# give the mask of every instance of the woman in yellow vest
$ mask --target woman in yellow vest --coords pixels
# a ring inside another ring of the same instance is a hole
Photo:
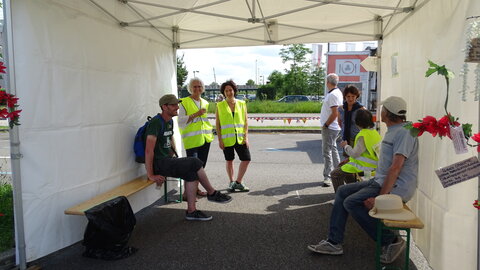
[[[186,150],[187,157],[195,157],[199,159],[203,162],[203,167],[205,167],[207,162],[210,146],[210,144],[213,140],[212,126],[209,121],[206,113],[208,109],[209,104],[205,99],[201,98],[201,95],[204,91],[204,83],[198,78],[194,78],[189,81],[188,90],[191,95],[189,97],[183,98],[179,108],[178,121],[180,132],[184,146]],[[203,192],[197,189],[197,195],[202,196],[206,196],[206,192]]]
[[[372,115],[368,110],[357,110],[355,118],[355,124],[362,130],[356,135],[353,148],[349,146],[347,141],[342,141],[341,145],[349,156],[348,159],[341,163],[342,164],[331,172],[331,178],[335,193],[339,187],[345,183],[352,183],[358,181],[358,174],[363,172],[367,175],[372,173],[377,167],[379,148],[381,141],[381,135],[373,128],[374,126]]]
[[[217,104],[216,117],[216,129],[219,142],[219,147],[223,150],[226,162],[226,171],[230,181],[228,190],[232,192],[236,190],[248,192],[249,188],[242,183],[243,178],[251,159],[249,149],[248,136],[247,109],[245,101],[235,99],[237,92],[237,86],[231,79],[222,84],[220,90],[225,99]],[[233,161],[235,157],[234,151],[236,151],[241,161],[236,179],[234,182],[234,168]]]

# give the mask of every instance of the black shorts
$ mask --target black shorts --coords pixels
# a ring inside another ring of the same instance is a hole
[[[240,145],[237,141],[236,144],[232,146],[228,147],[225,147],[223,151],[225,158],[225,160],[230,161],[234,160],[235,156],[234,151],[236,151],[241,161],[250,161],[251,159],[249,148],[244,144]]]
[[[154,173],[164,176],[181,178],[188,182],[199,180],[197,172],[199,169],[203,167],[203,163],[200,159],[192,157],[185,157],[183,158],[166,158],[155,160],[153,165]]]

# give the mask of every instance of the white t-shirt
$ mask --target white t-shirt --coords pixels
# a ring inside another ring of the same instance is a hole
[[[337,108],[343,105],[343,97],[342,92],[337,88],[335,88],[327,94],[324,100],[321,111],[320,118],[320,123],[322,127],[325,124],[329,117],[332,113],[332,107],[337,107]],[[331,123],[330,123],[328,128],[334,130],[341,130],[341,128],[338,123],[337,118],[335,118],[335,120]]]

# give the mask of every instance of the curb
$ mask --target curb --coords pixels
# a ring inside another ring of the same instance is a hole
[[[249,128],[249,133],[310,133],[321,134],[321,130],[317,129],[253,129]]]

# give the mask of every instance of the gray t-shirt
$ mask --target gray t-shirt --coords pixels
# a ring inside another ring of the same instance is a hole
[[[401,154],[406,158],[397,180],[391,193],[398,195],[406,202],[410,200],[413,196],[417,186],[418,166],[418,138],[411,136],[410,131],[402,127],[407,123],[401,123],[390,127],[389,126],[381,145],[381,154],[380,154],[378,167],[376,173],[375,180],[381,187],[391,165],[392,165],[394,154]]]

